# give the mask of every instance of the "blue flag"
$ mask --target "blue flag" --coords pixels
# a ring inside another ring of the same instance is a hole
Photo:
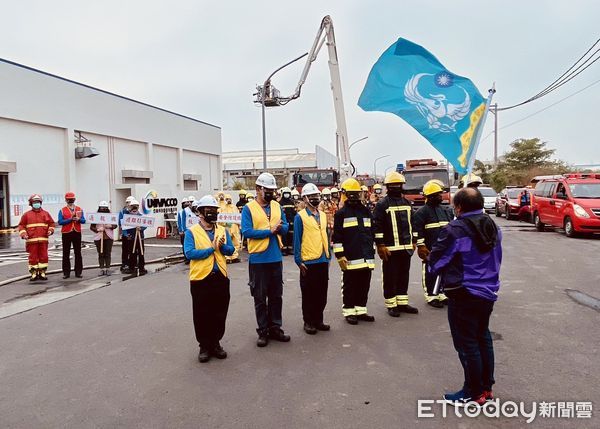
[[[484,123],[487,102],[470,80],[449,71],[426,49],[405,39],[401,38],[384,52],[372,68],[358,103],[364,111],[383,111],[392,113],[402,118],[423,136],[454,166],[455,170],[462,174],[466,173],[470,158],[475,148],[478,128]]]

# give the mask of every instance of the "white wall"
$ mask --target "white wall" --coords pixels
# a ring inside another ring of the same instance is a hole
[[[178,150],[175,148],[157,145],[153,145],[153,150],[154,162],[153,166],[154,170],[154,175],[150,183],[159,184],[179,184],[178,159]]]

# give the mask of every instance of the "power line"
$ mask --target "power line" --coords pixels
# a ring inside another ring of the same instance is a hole
[[[600,79],[599,79],[585,87],[572,94],[557,101],[549,105],[544,108],[537,111],[518,120],[501,127],[498,129],[500,130],[504,129],[521,122],[546,110],[572,97],[599,83],[600,83]]]
[[[501,111],[512,109],[534,101],[545,96],[546,95],[559,88],[573,79],[595,63],[600,57],[600,56],[595,57],[598,52],[600,52],[600,48],[595,50],[593,53],[580,64],[579,64],[595,47],[600,41],[598,38],[593,45],[568,69],[560,76],[549,85],[535,95],[520,103],[511,106],[499,108],[496,110]]]

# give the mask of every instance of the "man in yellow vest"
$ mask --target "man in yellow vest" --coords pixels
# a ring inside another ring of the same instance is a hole
[[[247,203],[242,212],[242,235],[247,238],[249,257],[249,284],[251,293],[254,299],[256,317],[258,326],[257,331],[258,335],[257,346],[264,347],[268,344],[269,338],[283,342],[291,341],[281,328],[282,324],[282,301],[283,287],[282,264],[282,238],[288,231],[288,224],[282,209],[274,197],[277,186],[275,179],[271,173],[260,173],[256,181],[256,199]]]
[[[317,186],[311,183],[307,183],[303,186],[301,194],[307,207],[300,211],[295,217],[294,223],[295,227],[294,236],[294,255],[296,263],[300,269],[300,284],[302,296],[302,310],[304,322],[304,330],[308,335],[313,335],[320,331],[329,331],[331,327],[323,322],[323,312],[327,303],[328,278],[329,262],[331,253],[330,249],[329,236],[327,229],[327,215],[318,209],[320,201],[320,192]]]
[[[213,196],[205,195],[196,205],[199,216],[199,223],[192,226],[185,232],[184,247],[185,256],[190,260],[189,270],[190,288],[192,297],[193,311],[193,318],[195,333],[200,349],[198,360],[203,363],[208,362],[212,356],[224,360],[228,355],[221,346],[220,341],[224,335],[225,325],[230,299],[230,281],[227,274],[226,256],[233,254],[234,250],[230,236],[226,229],[216,223],[219,205]]]

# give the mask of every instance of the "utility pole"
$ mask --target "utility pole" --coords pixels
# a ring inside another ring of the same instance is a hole
[[[494,160],[494,166],[497,166],[498,162],[498,103],[495,103],[494,106]]]

